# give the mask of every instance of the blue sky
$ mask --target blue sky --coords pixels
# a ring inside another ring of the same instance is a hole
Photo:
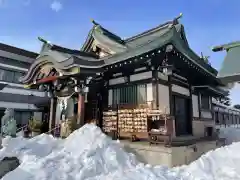
[[[225,53],[215,53],[211,52],[211,47],[217,45],[233,41],[240,40],[240,24],[239,20],[240,0],[231,0],[231,3],[225,0],[204,0],[200,1],[192,0],[173,0],[169,1],[157,0],[146,1],[142,0],[138,1],[120,0],[116,1],[112,0],[35,0],[0,0],[0,16],[1,20],[0,37],[0,42],[9,44],[36,52],[39,52],[41,44],[36,38],[40,36],[54,43],[71,48],[78,49],[80,48],[88,32],[92,26],[90,19],[94,19],[106,28],[124,38],[131,36],[170,20],[177,16],[182,12],[184,17],[181,20],[185,27],[188,40],[192,49],[199,53],[203,51],[204,55],[210,56],[210,62],[215,68],[219,69],[223,60]],[[237,86],[232,90],[231,95],[233,104],[240,103],[240,86]]]

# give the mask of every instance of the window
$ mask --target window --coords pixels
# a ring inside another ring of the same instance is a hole
[[[147,91],[146,84],[142,85],[139,85],[127,86],[119,88],[113,89],[113,105],[124,104],[143,104],[147,102]]]
[[[223,117],[222,113],[219,112],[218,115],[218,119],[220,124],[223,124]]]
[[[230,115],[229,124],[233,124],[233,115],[232,114]]]
[[[237,115],[235,115],[235,117],[234,124],[238,124],[237,121]]]
[[[0,70],[0,81],[3,81],[15,83],[19,83],[19,78],[24,75],[24,73],[16,71],[1,69]]]
[[[223,114],[223,124],[228,124],[229,117],[228,114],[224,113]]]
[[[215,123],[217,124],[221,123],[219,121],[219,113],[217,112],[215,112]]]
[[[33,114],[32,112],[24,111],[15,111],[14,113],[14,117],[18,125],[22,126],[28,123],[28,122]]]
[[[201,108],[204,109],[209,110],[210,108],[209,96],[201,95]]]

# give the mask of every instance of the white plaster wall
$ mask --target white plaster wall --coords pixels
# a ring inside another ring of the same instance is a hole
[[[212,117],[212,113],[209,111],[202,110],[201,112],[201,116],[202,118],[206,118],[211,119]]]
[[[145,72],[136,74],[130,76],[130,81],[138,81],[139,80],[152,78],[152,71],[147,71],[149,72]]]
[[[150,84],[147,84],[147,100],[148,102],[152,102],[153,100],[153,87],[152,83],[148,83]]]
[[[182,94],[187,96],[191,96],[190,95],[189,89],[183,87],[173,84],[172,87],[172,91],[174,92],[178,92],[176,93]]]
[[[108,91],[108,105],[111,106],[113,101],[113,90],[111,89],[109,90]]]
[[[30,90],[16,88],[8,87],[4,87],[6,88],[2,88],[4,89],[0,91],[0,92],[7,93],[15,94],[26,95],[32,95],[41,97],[45,97],[46,95],[46,93],[45,92]]]
[[[0,101],[0,108],[6,108],[21,109],[25,109],[34,110],[38,110],[38,109],[34,104],[20,103],[6,102]]]
[[[193,135],[196,137],[204,137],[204,128],[205,124],[204,126],[204,121],[194,121],[196,120],[192,121],[192,125]]]
[[[158,93],[159,101],[159,107],[162,111],[168,113],[169,115],[170,111],[170,106],[169,102],[170,104],[169,95],[169,87],[161,84],[159,84],[158,87],[159,95]]]
[[[124,77],[119,77],[121,78],[117,78],[111,79],[109,81],[109,85],[114,85],[118,84],[125,83]]]
[[[193,117],[199,117],[199,107],[198,96],[196,95],[192,95],[192,101],[193,113]]]
[[[42,121],[42,112],[34,112],[33,117],[34,115],[34,119]]]

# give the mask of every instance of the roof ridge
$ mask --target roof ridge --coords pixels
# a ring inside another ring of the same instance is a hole
[[[240,41],[236,41],[232,42],[225,44],[213,47],[212,50],[214,52],[223,51],[224,50],[228,50],[232,48],[240,46]]]
[[[181,12],[179,16],[174,18],[173,20],[165,22],[166,23],[161,24],[156,27],[149,29],[143,32],[136,35],[130,37],[124,40],[126,42],[128,42],[136,39],[146,35],[154,32],[165,27],[179,24],[178,20],[182,17],[183,14]]]
[[[99,59],[102,60],[107,60],[115,56],[118,56],[124,53],[126,53],[126,51],[124,52],[113,54],[112,55],[101,58]],[[146,43],[141,45],[134,48],[127,49],[127,53],[129,50],[137,49],[146,45],[152,42],[157,41],[157,39],[152,39],[154,40],[151,40]],[[169,28],[169,30],[163,33],[161,36],[165,36],[172,28],[173,27]]]
[[[64,47],[58,45],[52,44],[51,48],[49,49],[59,51],[61,52],[70,54],[75,55],[81,55],[79,56],[83,55],[84,57],[84,55],[92,57],[95,57],[95,55],[87,52],[75,49],[72,49]]]
[[[51,42],[44,39],[40,37],[38,37],[39,40],[45,44],[48,44],[49,45],[49,49],[52,50],[58,51],[69,54],[76,55],[84,55],[92,57],[96,57],[95,55],[81,50],[67,48],[59,45],[53,44]]]
[[[88,47],[87,46],[91,39],[92,35],[94,31],[94,30],[98,30],[102,33],[110,38],[114,41],[115,41],[120,44],[121,44],[125,43],[123,39],[115,33],[112,32],[105,28],[94,20],[92,18],[91,22],[93,23],[93,27],[89,30],[87,37],[84,42],[81,48],[81,50],[85,51],[84,50]]]
[[[152,33],[167,26],[168,24],[168,26],[171,25],[172,21],[169,21],[163,24],[158,25],[158,26],[147,30],[136,35],[130,37],[124,40],[126,42],[128,42],[136,39],[146,35],[150,33]]]
[[[31,51],[21,48],[11,45],[2,43],[0,43],[0,50],[9,51],[7,50],[13,49],[11,50],[16,50],[20,52],[20,51],[26,53],[30,56],[34,57],[35,58],[34,56],[38,56],[39,54],[35,52]],[[19,54],[15,52],[13,52],[16,54]],[[25,56],[27,56],[26,54]]]

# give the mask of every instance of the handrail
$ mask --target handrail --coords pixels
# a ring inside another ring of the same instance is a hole
[[[25,125],[17,129],[16,132],[19,132],[19,130],[23,130],[24,128],[28,126],[28,124]]]
[[[16,133],[20,132],[22,130],[24,130],[22,129],[28,126],[27,124],[23,126],[17,129],[16,128]],[[1,137],[5,137],[3,134],[2,129],[1,130]],[[1,126],[1,128],[2,128],[2,127]]]
[[[48,134],[59,128],[59,126],[57,126],[51,129],[47,132],[45,133]],[[21,132],[18,130],[23,130],[24,128],[28,126],[27,124],[17,129],[16,132]],[[55,133],[52,135],[55,136]],[[42,134],[42,133],[41,132],[41,134]],[[3,135],[2,136],[3,138]]]
[[[47,134],[59,128],[59,126],[57,126],[51,129],[47,132],[45,133]]]

